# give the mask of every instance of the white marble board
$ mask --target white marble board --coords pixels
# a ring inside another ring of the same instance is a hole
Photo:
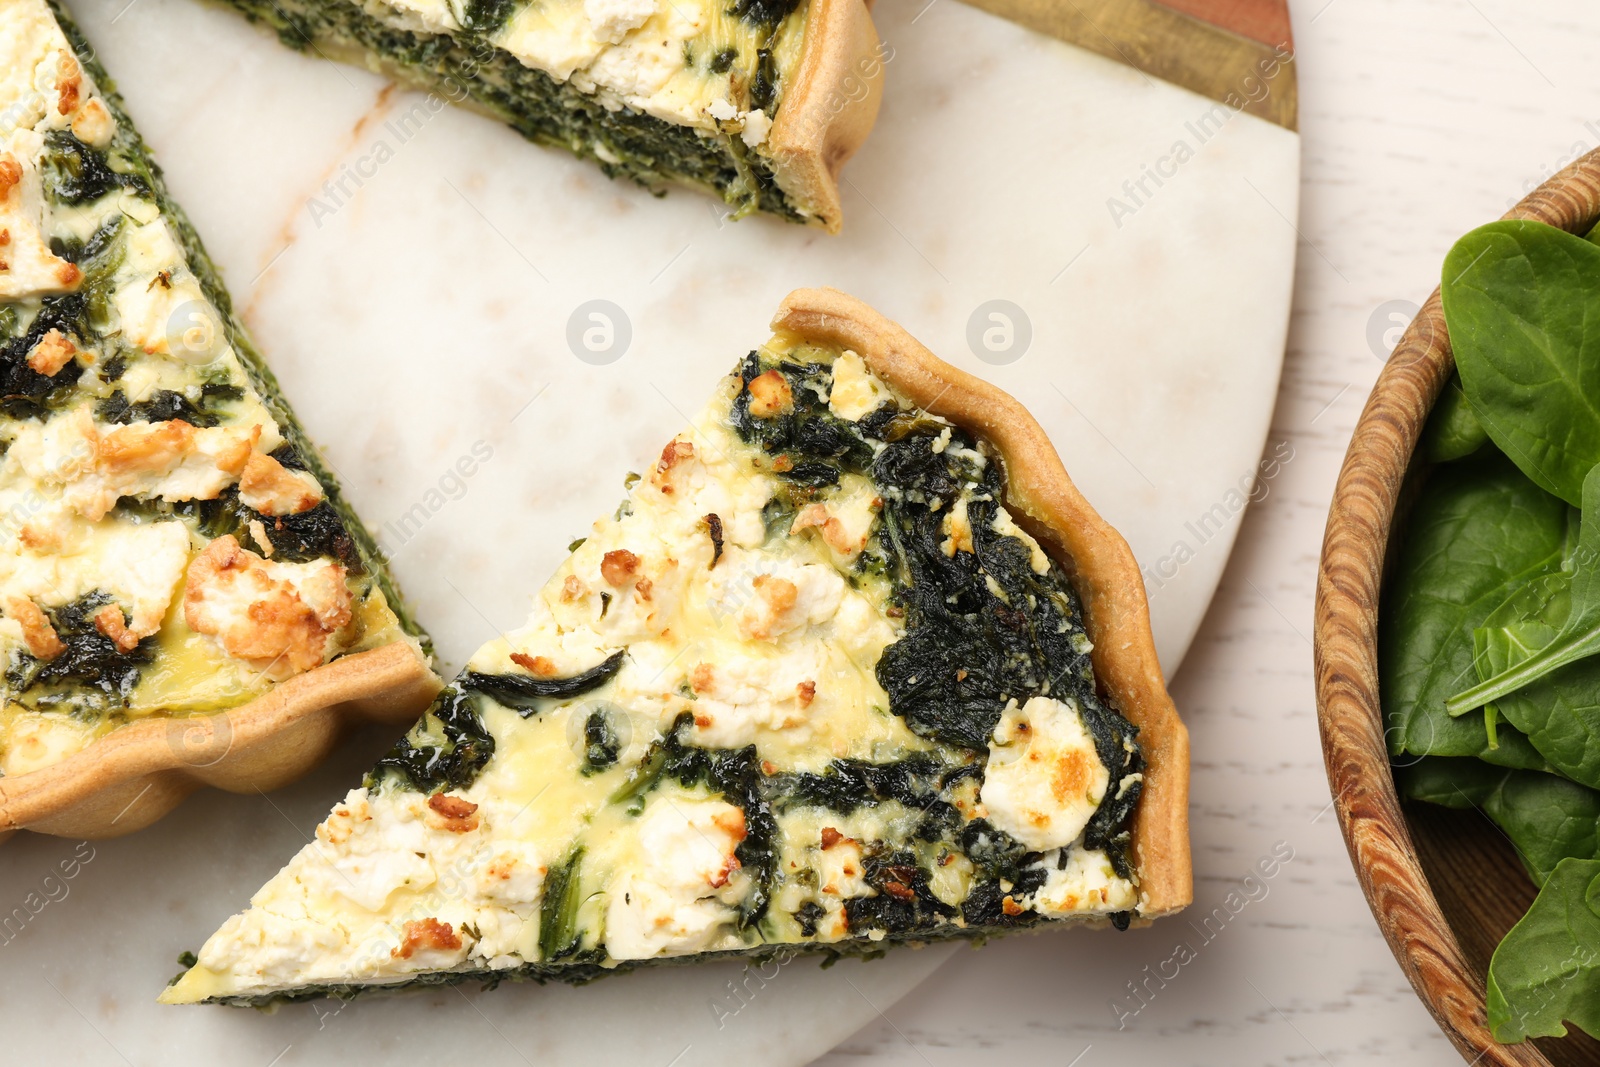
[[[391,554],[401,582],[452,672],[482,640],[522,619],[530,595],[593,517],[615,506],[624,471],[641,469],[739,355],[761,340],[775,303],[793,287],[830,284],[867,299],[942,355],[1019,395],[1051,433],[1082,491],[1128,538],[1146,571],[1159,650],[1170,675],[1190,642],[1220,575],[1231,542],[1260,457],[1278,381],[1294,267],[1298,136],[1245,115],[1229,115],[1203,143],[1193,132],[1211,101],[955,3],[880,3],[875,14],[892,55],[879,127],[844,176],[845,232],[839,238],[763,219],[729,223],[718,203],[681,191],[659,200],[471,113],[414,109],[425,101],[366,73],[289,51],[233,14],[185,0],[80,0],[74,9],[207,244],[296,409]],[[196,945],[284,861],[389,739],[363,734],[306,781],[267,797],[200,793],[151,831],[92,845],[22,834],[0,850],[0,916],[30,899],[47,903],[0,931],[0,1022],[9,1063],[278,1065],[399,1062],[484,1065],[557,1062],[671,1064],[739,1053],[772,1065],[808,1062],[880,1014],[952,954],[938,948],[822,970],[806,959],[749,973],[736,963],[643,973],[576,989],[522,985],[290,1007],[276,1013],[156,1007],[153,995]],[[1192,152],[1136,205],[1125,189],[1183,141]],[[492,454],[465,479],[451,471],[475,449]],[[93,855],[69,881],[51,873],[71,856]],[[599,349],[568,343],[575,314]],[[590,301],[609,301],[610,327],[587,318]],[[1068,954],[1078,938],[1116,934],[1048,934]]]

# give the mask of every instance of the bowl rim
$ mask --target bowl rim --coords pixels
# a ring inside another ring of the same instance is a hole
[[[1344,458],[1330,506],[1317,579],[1313,644],[1319,729],[1334,810],[1365,897],[1400,967],[1447,1037],[1470,1061],[1496,1067],[1549,1065],[1550,1061],[1530,1042],[1512,1046],[1496,1043],[1486,1026],[1484,978],[1471,968],[1429,885],[1402,814],[1390,766],[1378,693],[1376,638],[1380,588],[1393,517],[1404,477],[1426,418],[1454,367],[1439,291],[1436,287],[1393,351],[1370,393]],[[1600,215],[1600,149],[1594,149],[1557,173],[1502,217],[1542,221],[1572,232],[1581,232]]]

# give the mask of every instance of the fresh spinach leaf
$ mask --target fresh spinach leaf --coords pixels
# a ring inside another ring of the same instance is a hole
[[[1528,481],[1505,457],[1490,451],[1481,460],[1445,465],[1432,474],[1413,507],[1402,549],[1387,580],[1379,636],[1381,694],[1390,752],[1395,755],[1477,756],[1499,765],[1540,769],[1545,761],[1514,729],[1500,729],[1497,748],[1491,746],[1482,717],[1454,718],[1445,713],[1444,699],[1474,677],[1472,630],[1525,582],[1561,567],[1570,543],[1568,506]]]
[[[1558,772],[1588,786],[1600,788],[1600,658],[1593,657],[1566,665],[1487,706],[1522,732]],[[1546,575],[1527,584],[1487,618],[1474,634],[1477,672],[1481,678],[1490,678],[1538,653],[1556,637],[1569,613],[1572,576],[1564,571]]]
[[[1478,808],[1504,832],[1517,851],[1534,883],[1542,886],[1564,858],[1600,859],[1600,792],[1553,774],[1495,767],[1474,759],[1428,758],[1396,772],[1402,797],[1456,809]]]
[[[1571,561],[1572,574],[1568,594],[1569,606],[1559,630],[1549,642],[1519,660],[1514,660],[1497,674],[1449,699],[1447,709],[1452,716],[1457,716],[1505,697],[1567,665],[1600,653],[1600,465],[1586,477],[1583,493],[1584,504],[1577,545]]]
[[[1542,223],[1516,219],[1480,227],[1458,241],[1446,258],[1441,289],[1451,343],[1465,392],[1489,437],[1538,485],[1573,504],[1580,504],[1584,478],[1600,460],[1600,246]]]
[[[1487,986],[1487,1021],[1496,1040],[1505,1043],[1519,1042],[1529,1037],[1566,1036],[1565,1019],[1593,1036],[1600,1037],[1600,860],[1568,859],[1560,862],[1525,916],[1508,933],[1491,958]]]
[[[1425,425],[1418,450],[1430,462],[1439,463],[1457,460],[1473,454],[1489,441],[1488,434],[1472,409],[1463,389],[1458,375],[1452,375],[1445,385]]]

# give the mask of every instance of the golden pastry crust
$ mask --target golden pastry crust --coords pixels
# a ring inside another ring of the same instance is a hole
[[[855,298],[832,289],[804,289],[787,295],[772,323],[775,330],[856,352],[875,374],[913,403],[981,435],[997,448],[1005,462],[1009,506],[1022,526],[1065,568],[1082,601],[1097,680],[1120,712],[1140,728],[1139,742],[1147,763],[1144,787],[1133,825],[1132,855],[1139,875],[1142,920],[1179,910],[1192,901],[1193,889],[1188,824],[1188,735],[1167,692],[1154,645],[1142,575],[1126,541],[1100,517],[1077,490],[1044,430],[1018,401],[992,385],[943,362],[898,325]]]
[[[325,757],[348,727],[362,721],[409,725],[422,713],[442,685],[418,649],[403,642],[349,655],[278,684],[270,692],[240,707],[208,716],[148,719],[119,728],[61,762],[34,772],[0,780],[0,838],[16,829],[83,838],[106,838],[128,833],[154,823],[202,784],[240,793],[274,789],[302,776]]]
[[[862,146],[875,123],[881,100],[885,54],[864,0],[813,0],[801,59],[781,102],[767,145],[779,185],[789,197],[813,213],[813,221],[832,233],[838,233],[843,219],[837,178],[844,163]]]

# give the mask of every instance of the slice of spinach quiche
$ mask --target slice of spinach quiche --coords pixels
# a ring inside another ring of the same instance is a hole
[[[500,118],[528,138],[593,160],[610,176],[628,178],[654,189],[670,183],[698,186],[722,196],[740,216],[756,210],[838,231],[841,222],[837,172],[865,139],[876,117],[885,58],[864,0],[224,0],[295,48],[361,63],[436,94],[431,102],[459,102]],[[426,121],[426,106],[418,102],[397,124]]]
[[[351,514],[231,311],[220,281],[91,53],[65,16],[41,0],[0,0],[0,653],[0,831],[23,825],[69,833],[113,832],[103,808],[127,793],[118,832],[148,823],[185,790],[167,779],[133,812],[125,808],[140,777],[184,764],[183,740],[153,721],[258,705],[271,716],[225,724],[240,750],[197,753],[220,782],[234,765],[249,763],[251,785],[278,780],[327,746],[304,735],[293,758],[272,751],[263,725],[285,725],[329,702],[383,697],[394,704],[385,714],[412,719],[436,690],[415,626],[407,619],[367,532]],[[324,664],[351,656],[329,679]]]
[[[208,941],[163,1001],[250,1003],[473,978],[581,981],[651,962],[799,950],[871,955],[885,946],[1087,921],[1124,927],[1184,906],[1191,891],[1186,819],[1187,741],[1156,667],[1140,576],[1125,543],[1082,502],[1040,428],[1013,399],[937,360],[903,331],[850,297],[821,289],[792,293],[775,321],[775,336],[724,379],[691,427],[677,436],[542,588],[527,626],[484,646],[420,721],[334,809],[307,846]]]

